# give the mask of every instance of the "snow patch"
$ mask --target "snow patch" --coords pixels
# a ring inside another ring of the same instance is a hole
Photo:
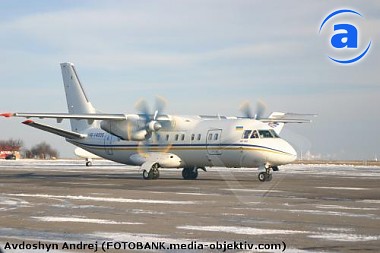
[[[359,207],[351,207],[335,205],[317,205],[316,207],[320,209],[335,209],[352,210],[368,210],[368,211],[372,210],[376,211],[374,210],[379,210],[379,208],[361,207],[363,208]]]
[[[354,234],[334,233],[322,233],[324,234],[319,234],[309,235],[308,237],[310,238],[327,240],[332,241],[351,242],[359,242],[370,241],[379,240],[380,238],[380,236],[374,236],[360,235]]]
[[[74,200],[93,201],[108,202],[129,203],[134,203],[155,204],[159,204],[178,205],[182,205],[195,204],[198,202],[190,201],[173,201],[163,200],[141,199],[137,199],[115,198],[107,198],[95,197],[76,195],[78,196],[70,195],[58,195],[38,194],[6,194],[10,196],[29,197],[46,198],[67,199]]]
[[[306,213],[318,215],[327,215],[336,216],[355,217],[368,218],[375,219],[379,219],[379,217],[373,214],[358,214],[343,212],[331,211],[313,210],[308,210],[298,209],[296,210],[289,210],[289,212],[294,213]]]
[[[217,232],[232,233],[236,234],[255,235],[261,235],[280,234],[291,234],[308,233],[304,231],[288,230],[281,230],[267,229],[263,229],[248,227],[223,226],[194,226],[188,225],[186,226],[178,226],[177,229],[192,230],[202,231]]]
[[[366,199],[367,200],[362,200],[356,202],[368,203],[379,204],[380,204],[380,200],[376,200]]]
[[[284,192],[280,190],[264,189],[245,189],[241,188],[243,189],[220,189],[223,190],[228,191],[232,191],[249,192],[261,192],[259,193],[263,192],[265,193],[267,192],[271,192],[275,193]]]
[[[90,223],[101,224],[120,225],[140,225],[145,223],[131,222],[118,222],[109,220],[99,219],[94,219],[79,217],[60,217],[46,216],[44,217],[33,217],[31,218],[46,222],[65,222],[84,223]]]
[[[362,188],[346,187],[316,187],[314,188],[322,189],[326,189],[341,190],[355,190],[353,191],[359,190],[357,191],[364,190],[371,190],[367,188]]]
[[[181,195],[186,195],[201,196],[220,196],[220,194],[204,193],[190,193],[182,192],[178,192],[174,194]]]

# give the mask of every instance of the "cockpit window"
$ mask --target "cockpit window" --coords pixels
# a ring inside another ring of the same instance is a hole
[[[280,138],[280,136],[272,129],[268,130],[271,132],[272,136],[274,136],[274,138]]]
[[[252,130],[245,130],[243,133],[242,139],[243,138],[244,139],[248,139],[250,137]]]
[[[257,132],[257,130],[254,130],[252,133],[251,137],[249,138],[259,138],[259,136]]]
[[[259,132],[260,138],[274,138],[274,137],[269,130],[258,130]]]

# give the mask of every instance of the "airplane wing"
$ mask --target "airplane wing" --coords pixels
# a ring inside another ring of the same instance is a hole
[[[42,119],[46,118],[63,119],[77,119],[98,120],[126,120],[128,116],[129,115],[121,114],[78,114],[58,113],[2,113],[0,116],[9,117],[17,117],[34,118],[38,118]]]
[[[60,121],[64,119],[75,119],[82,120],[80,119],[89,120],[114,120],[118,121],[127,120],[130,118],[136,119],[136,117],[141,117],[139,118],[145,119],[147,115],[133,114],[108,114],[104,113],[90,114],[80,114],[58,113],[25,113],[19,112],[21,113],[1,113],[0,116],[7,117],[16,117],[33,118],[37,118],[41,119],[48,118],[56,119]],[[169,115],[158,115],[156,120],[163,121],[169,121],[171,120]],[[147,116],[153,118],[153,115],[149,115]]]
[[[87,135],[86,134],[82,134],[54,127],[48,125],[35,122],[31,120],[27,120],[21,123],[41,130],[45,131],[61,136],[65,138],[72,139],[82,139],[87,137]]]

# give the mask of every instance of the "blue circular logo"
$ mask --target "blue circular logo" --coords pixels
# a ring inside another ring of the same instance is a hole
[[[337,63],[344,64],[348,64],[356,62],[363,58],[368,52],[371,46],[371,41],[370,39],[366,47],[359,46],[359,32],[358,25],[353,23],[353,19],[358,17],[363,18],[361,14],[353,10],[346,9],[342,9],[333,12],[326,17],[321,24],[319,28],[320,35],[322,31],[327,29],[327,27],[332,24],[333,32],[330,39],[329,44],[334,50],[332,53],[338,56],[331,56],[331,54],[328,55],[328,58]],[[338,23],[331,24],[333,19],[338,20]],[[347,16],[350,15],[350,22],[347,21]],[[342,21],[342,16],[346,17]],[[344,58],[340,58],[344,56]]]

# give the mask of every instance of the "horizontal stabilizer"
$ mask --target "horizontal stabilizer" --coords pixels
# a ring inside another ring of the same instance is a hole
[[[43,124],[37,123],[31,120],[27,120],[21,123],[41,130],[55,134],[61,136],[65,138],[72,139],[82,139],[87,137],[87,135],[69,131],[58,128]]]
[[[260,119],[260,121],[267,123],[273,122],[274,123],[311,123],[311,120],[305,119],[285,119],[277,118],[273,119],[268,118],[264,119]]]
[[[274,122],[272,123],[309,123],[312,121],[309,119],[305,119],[308,117],[315,117],[318,115],[314,114],[305,114],[293,113],[273,112],[269,117],[264,119],[264,118],[259,120],[266,123]]]

